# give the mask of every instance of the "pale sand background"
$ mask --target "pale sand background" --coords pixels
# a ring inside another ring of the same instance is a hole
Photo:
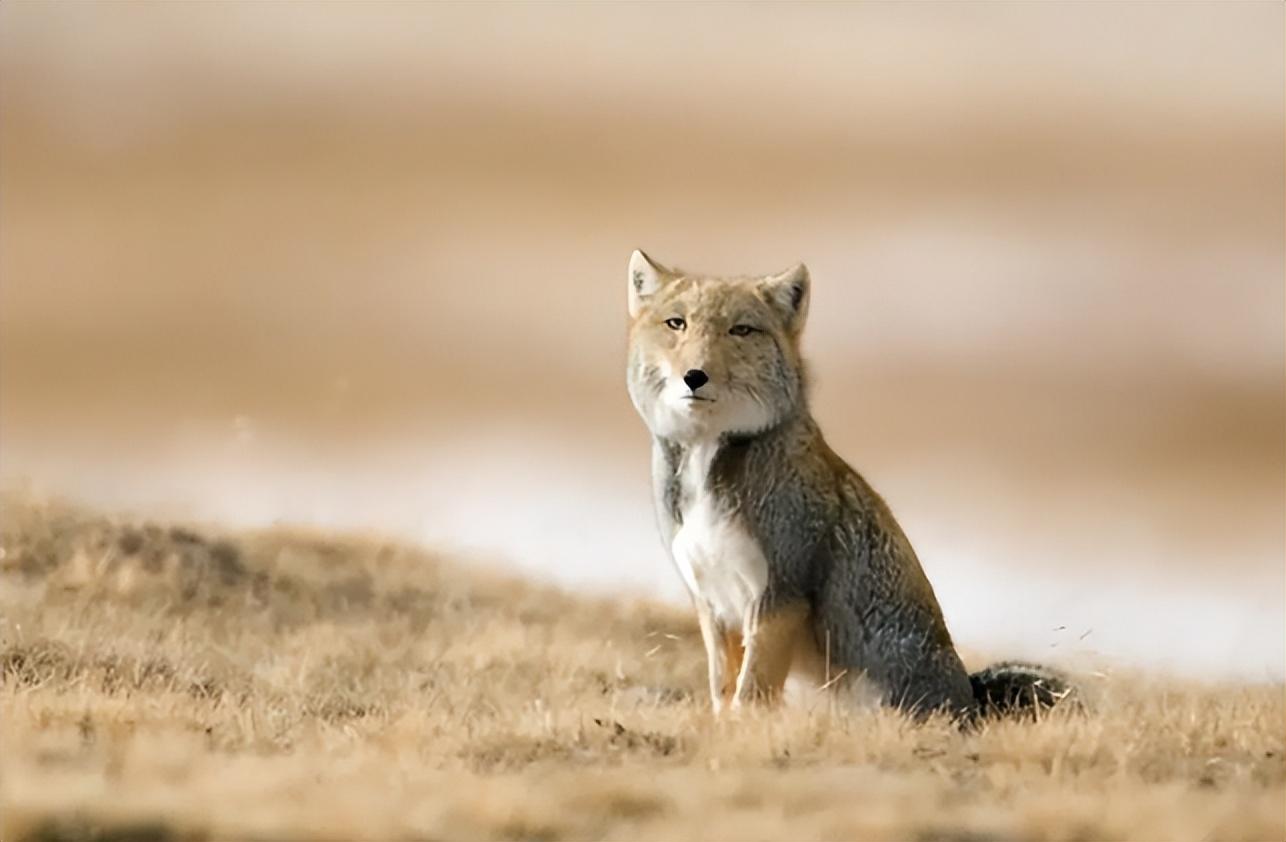
[[[645,437],[622,388],[624,261],[634,246],[695,270],[763,272],[806,258],[817,284],[807,342],[816,378],[815,409],[833,443],[886,495],[918,548],[959,641],[970,648],[1068,663],[1130,663],[1193,674],[1282,679],[1286,666],[1283,164],[1283,8],[1273,4],[807,6],[3,5],[0,17],[0,480],[100,505],[238,524],[302,522],[381,532],[508,563],[567,584],[682,596],[652,527]]]

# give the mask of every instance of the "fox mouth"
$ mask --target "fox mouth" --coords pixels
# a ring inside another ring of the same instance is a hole
[[[715,399],[692,394],[691,394],[681,396],[681,399],[686,401],[707,402],[715,402]]]

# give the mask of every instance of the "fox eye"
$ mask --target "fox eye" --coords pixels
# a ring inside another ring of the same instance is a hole
[[[671,317],[664,322],[667,326],[673,330],[682,330],[686,328],[686,323],[684,319],[679,317]]]
[[[743,337],[757,331],[758,329],[750,325],[744,324],[736,324],[730,328],[729,333],[734,336]]]

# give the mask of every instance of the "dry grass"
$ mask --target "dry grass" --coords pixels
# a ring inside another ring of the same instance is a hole
[[[699,638],[687,614],[652,604],[588,599],[454,566],[423,552],[374,540],[277,531],[216,540],[193,531],[133,525],[55,505],[4,498],[0,596],[0,700],[3,706],[0,836],[2,840],[597,839],[1273,839],[1286,838],[1286,704],[1281,686],[1188,686],[1086,677],[1094,709],[1084,716],[1057,712],[1039,722],[1000,722],[967,734],[939,721],[916,726],[889,712],[756,712],[717,722],[704,709]]]

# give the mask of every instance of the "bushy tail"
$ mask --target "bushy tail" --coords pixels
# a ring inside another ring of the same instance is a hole
[[[1072,686],[1063,675],[1046,667],[1018,662],[1001,662],[971,675],[970,680],[977,705],[977,713],[983,716],[1016,715],[1035,716],[1056,706],[1080,706]]]

